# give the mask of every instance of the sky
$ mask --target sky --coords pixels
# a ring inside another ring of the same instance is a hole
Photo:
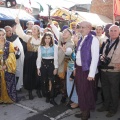
[[[90,4],[92,0],[35,0],[33,1],[37,1],[41,3],[44,3],[52,5],[54,7],[70,7],[74,5],[75,4],[85,4],[89,3]]]
[[[48,8],[47,4],[51,5],[53,9],[54,8],[63,7],[68,8],[75,5],[76,4],[90,4],[92,0],[33,0],[39,2],[44,8],[44,12],[41,12],[41,15],[43,15],[47,13],[48,13]]]
[[[43,13],[42,11],[41,14],[42,15],[49,13],[48,12],[48,5],[47,4],[51,5],[53,9],[56,8],[62,7],[69,8],[72,6],[74,6],[76,4],[90,4],[92,0],[31,0],[31,6],[34,7],[39,8],[40,7],[38,3],[36,2],[39,2],[42,6],[44,9]],[[21,3],[25,5],[23,6],[28,6],[29,2],[29,0],[16,0],[18,4],[19,2],[21,5]]]

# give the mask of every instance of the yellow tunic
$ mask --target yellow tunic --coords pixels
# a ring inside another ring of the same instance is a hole
[[[13,102],[9,96],[7,90],[5,78],[5,72],[2,70],[0,70],[0,103],[13,103]],[[16,60],[14,52],[15,52],[14,49],[14,47],[12,43],[10,43],[9,50],[9,56],[8,57],[5,61],[5,63],[7,67],[6,71],[8,71],[10,73],[15,73],[16,71]],[[3,56],[3,52],[0,52],[1,59],[0,60],[2,60]],[[0,62],[1,67],[2,66],[2,62]],[[0,51],[2,51],[1,49]]]

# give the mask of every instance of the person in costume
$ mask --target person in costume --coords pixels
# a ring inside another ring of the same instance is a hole
[[[61,89],[62,97],[61,101],[63,104],[66,100],[67,95],[66,92],[66,79],[67,65],[70,60],[70,58],[69,60],[71,53],[72,55],[72,51],[74,47],[74,42],[71,40],[72,36],[72,31],[68,28],[64,30],[63,29],[62,35],[61,33],[60,38],[58,44],[58,48],[59,46],[58,51],[58,60],[59,66],[58,71],[58,75],[60,79],[61,85]]]
[[[40,46],[38,49],[37,67],[37,72],[40,77],[41,75],[42,87],[42,92],[46,98],[46,102],[49,102],[54,105],[57,105],[55,101],[54,102],[55,93],[54,95],[55,91],[55,76],[53,76],[57,74],[58,64],[58,48],[56,44],[54,44],[54,37],[52,33],[50,32],[46,32],[42,38]]]
[[[15,48],[17,49],[15,49],[16,59],[16,66],[17,64],[16,73],[16,90],[20,91],[23,86],[23,71],[24,57],[24,52],[22,44],[20,41],[19,37],[15,34],[12,33],[12,28],[9,26],[5,26],[4,28],[6,32],[6,40],[12,42],[13,43]]]
[[[21,39],[27,43],[27,51],[25,55],[24,66],[23,84],[24,88],[28,90],[29,95],[29,99],[32,100],[34,98],[32,93],[33,89],[34,89],[38,90],[36,92],[39,98],[41,98],[40,84],[39,84],[40,82],[37,75],[36,63],[37,55],[37,51],[40,44],[41,39],[40,36],[40,27],[38,25],[34,25],[32,28],[32,36],[30,35],[26,35],[23,30],[20,24],[18,16],[15,20],[16,24],[17,22],[16,29],[16,33]]]
[[[0,103],[12,103],[17,102],[16,86],[15,80],[16,64],[16,60],[14,46],[12,43],[6,40],[6,33],[4,29],[0,28]]]
[[[90,33],[92,27],[91,23],[90,23],[86,21],[82,21],[79,25],[80,25],[80,32],[82,36],[78,42],[76,49],[76,58],[75,67],[76,69],[74,70],[75,74],[76,87],[78,96],[78,102],[81,112],[80,114],[76,114],[75,117],[80,118],[82,119],[80,120],[88,120],[90,116],[90,112],[91,110],[95,110],[95,75],[97,72],[97,67],[99,59],[99,42],[95,36]]]

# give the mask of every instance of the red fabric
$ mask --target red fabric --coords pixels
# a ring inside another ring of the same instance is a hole
[[[120,0],[114,0],[114,14],[115,16],[119,16],[120,14]]]

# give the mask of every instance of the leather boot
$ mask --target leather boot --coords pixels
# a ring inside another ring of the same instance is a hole
[[[58,105],[54,100],[54,98],[50,98],[50,104],[54,105],[54,106]]]
[[[50,91],[48,91],[46,95],[46,103],[49,103],[50,101]]]
[[[34,98],[32,94],[32,90],[29,90],[29,100],[33,100],[33,98]]]
[[[88,120],[90,117],[90,111],[83,111],[82,114],[81,120]]]
[[[42,98],[42,95],[40,90],[37,90],[36,93],[39,98]]]
[[[66,101],[66,97],[64,96],[62,96],[61,101],[61,103],[65,103]]]

